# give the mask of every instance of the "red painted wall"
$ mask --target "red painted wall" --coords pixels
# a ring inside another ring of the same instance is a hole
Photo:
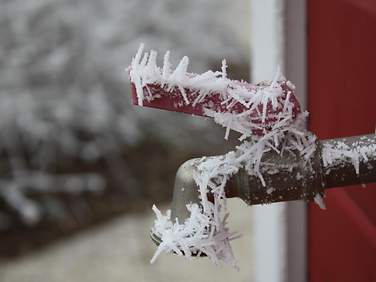
[[[314,132],[321,138],[337,137],[370,133],[375,132],[376,122],[376,0],[308,0],[308,107],[311,114],[309,122],[310,130]],[[376,281],[376,185],[370,185],[366,188],[356,187],[349,189],[333,189],[327,193],[326,204],[328,209],[323,211],[313,204],[309,206],[308,222],[309,234],[308,242],[309,260],[309,282],[317,282]]]

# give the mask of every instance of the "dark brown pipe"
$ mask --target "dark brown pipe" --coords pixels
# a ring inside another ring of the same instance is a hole
[[[352,137],[327,140],[322,141],[323,146],[327,146],[332,147],[342,143],[348,146],[350,150],[359,152],[362,150],[373,149],[373,154],[366,156],[368,158],[361,157],[359,160],[359,173],[356,173],[353,162],[349,157],[344,157],[334,166],[324,166],[325,188],[330,188],[347,186],[357,184],[361,184],[376,183],[376,134],[371,135],[357,136]]]
[[[316,142],[317,148],[315,152],[309,160],[304,159],[297,153],[291,153],[280,155],[274,152],[266,153],[262,160],[263,164],[260,168],[264,178],[266,186],[263,186],[258,176],[249,175],[243,170],[241,171],[230,180],[226,188],[226,195],[229,197],[240,197],[246,202],[251,205],[296,200],[304,200],[309,201],[313,199],[317,193],[323,193],[325,189],[337,187],[342,187],[357,184],[364,184],[376,182],[376,135],[365,135],[319,141]],[[344,152],[343,154],[338,154],[338,150]],[[356,158],[357,154],[361,157]]]

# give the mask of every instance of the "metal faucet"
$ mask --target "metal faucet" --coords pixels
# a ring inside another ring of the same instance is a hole
[[[359,151],[370,146],[376,147],[376,134],[316,141],[317,148],[309,163],[302,159],[298,153],[281,155],[273,151],[265,153],[262,164],[271,164],[279,172],[271,174],[265,173],[264,178],[267,187],[264,187],[258,177],[249,175],[243,168],[228,181],[225,190],[226,198],[239,197],[249,205],[264,204],[285,201],[300,200],[311,201],[317,193],[323,193],[325,189],[361,184],[363,185],[376,182],[376,151],[366,158],[359,158],[359,171],[357,172],[351,159],[343,154],[336,162],[337,166],[325,165],[323,161],[325,152],[324,148],[340,143],[346,144],[350,149]],[[201,158],[189,159],[181,165],[177,171],[175,181],[171,206],[171,218],[184,222],[189,215],[186,205],[190,203],[200,203],[198,188],[193,177]],[[158,245],[161,241],[155,234],[151,234],[152,240]]]
[[[141,46],[130,67],[131,85],[131,96],[133,104],[196,115],[216,117],[211,113],[232,114],[238,117],[244,115],[249,118],[245,122],[238,122],[238,126],[242,128],[243,123],[253,125],[240,130],[244,138],[253,135],[261,136],[274,128],[272,122],[279,122],[280,112],[287,108],[291,119],[296,119],[301,112],[301,108],[294,92],[295,88],[292,83],[284,79],[279,80],[275,78],[272,82],[261,82],[255,85],[243,82],[226,80],[226,63],[222,63],[222,72],[207,72],[199,76],[186,73],[188,65],[188,58],[184,57],[174,72],[170,74],[168,59],[169,52],[165,54],[163,71],[156,66],[156,52],[152,51],[141,59],[143,46]],[[309,155],[309,159],[303,158],[299,151],[287,151],[282,153],[271,150],[262,154],[259,170],[262,174],[262,178],[249,174],[245,169],[241,169],[226,182],[225,191],[226,198],[239,197],[249,205],[264,204],[284,201],[301,200],[309,201],[316,200],[317,195],[324,195],[324,189],[376,182],[376,135],[364,135],[337,139],[317,140],[314,152]],[[173,194],[171,214],[172,220],[178,219],[181,224],[190,216],[186,205],[192,203],[200,204],[200,194],[194,178],[198,170],[200,159],[192,159],[183,163],[177,170]],[[262,105],[251,107],[248,103],[259,103],[257,99],[248,101],[240,99],[238,93],[259,93],[257,89],[264,89],[269,86],[268,94],[270,99]],[[176,84],[177,77],[184,80],[186,85],[197,85],[197,79],[202,83],[211,79],[201,92],[197,89],[190,89],[180,84]],[[345,149],[345,153],[340,153],[335,156],[335,163],[328,161],[329,148]],[[277,98],[270,89],[274,89],[275,84],[279,84],[280,94]],[[152,233],[151,237],[155,243],[159,244],[162,240]],[[210,95],[206,95],[208,85],[214,89]],[[214,201],[214,196],[208,192],[208,201]],[[217,87],[218,82],[226,84],[226,88]],[[283,104],[275,109],[271,102]],[[168,77],[172,78],[169,85],[166,81]],[[227,104],[235,96],[239,98]]]

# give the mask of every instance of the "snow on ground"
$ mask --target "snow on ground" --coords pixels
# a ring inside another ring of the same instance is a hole
[[[98,228],[81,233],[74,237],[50,246],[37,252],[10,262],[0,263],[0,282],[97,282],[154,281],[158,282],[173,281],[251,281],[252,276],[253,264],[251,245],[251,209],[237,199],[229,200],[230,220],[231,229],[241,232],[244,236],[234,242],[234,252],[239,261],[240,271],[238,272],[229,266],[216,267],[207,259],[201,259],[188,262],[182,257],[171,255],[164,255],[154,264],[150,266],[150,259],[155,251],[155,247],[148,237],[150,227],[153,220],[153,214],[148,211],[144,214],[138,215],[126,215]]]

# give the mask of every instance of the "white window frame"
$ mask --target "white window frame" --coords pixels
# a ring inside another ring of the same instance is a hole
[[[272,78],[279,66],[287,78],[293,82],[297,88],[296,93],[303,108],[306,108],[307,95],[306,30],[307,23],[306,8],[306,0],[250,0],[251,46],[251,80],[254,82]],[[303,282],[308,280],[307,269],[307,204],[301,201],[295,201],[287,203],[279,203],[263,206],[256,206],[252,208],[254,233],[253,240],[254,244],[253,249],[255,254],[254,277],[256,282]]]

